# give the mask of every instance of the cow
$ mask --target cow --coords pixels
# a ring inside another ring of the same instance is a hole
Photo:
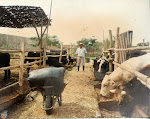
[[[119,89],[123,90],[125,85],[131,81],[135,76],[129,72],[120,68],[119,66],[117,69],[108,76],[108,75],[105,76],[102,82],[100,94],[105,97],[109,97],[112,91],[113,92],[115,91],[113,90],[117,90]],[[132,58],[126,61],[121,64],[123,66],[136,71],[139,71],[146,66],[150,64],[150,53],[137,57]]]
[[[58,67],[62,67],[62,66],[67,64],[68,62],[67,57],[66,56],[62,56],[61,63],[59,61],[59,57],[48,57],[47,61],[46,59],[46,64],[50,66]],[[29,52],[27,56],[28,57],[40,57],[40,53],[36,52]],[[50,52],[46,52],[46,55],[60,55],[60,51],[51,50]],[[28,62],[33,62],[36,60],[32,59],[25,59],[25,64],[28,60]],[[66,51],[64,51],[63,50],[62,55],[65,55],[66,53]],[[31,68],[27,68],[28,74],[30,69]],[[70,59],[71,61],[71,58],[69,55]]]
[[[0,53],[0,68],[3,67],[11,66],[10,65],[10,54],[6,53]],[[9,70],[5,70],[4,69],[5,73],[3,80],[11,79],[10,78],[10,69]]]
[[[40,57],[40,53],[38,52],[28,52],[27,57]],[[36,60],[32,59],[25,59],[24,63],[26,63],[28,60],[29,64],[30,62],[34,62]],[[27,68],[27,72],[29,73],[30,69],[31,68]]]
[[[107,71],[108,73],[109,71],[109,62],[106,60],[102,58],[102,55],[100,58],[95,61],[93,66],[94,68],[94,75],[97,80],[102,80],[104,77]],[[127,52],[127,59],[140,56],[145,54],[147,53],[139,50],[137,51],[133,51]],[[116,56],[113,54],[112,58],[113,58]],[[107,55],[107,60],[109,58]],[[113,71],[114,69],[114,64],[113,66]]]

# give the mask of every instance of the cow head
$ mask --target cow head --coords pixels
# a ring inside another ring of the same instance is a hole
[[[105,76],[102,82],[100,94],[105,97],[109,97],[111,93],[111,89],[112,90],[116,88],[116,83],[111,79],[110,79],[108,75],[105,75]]]

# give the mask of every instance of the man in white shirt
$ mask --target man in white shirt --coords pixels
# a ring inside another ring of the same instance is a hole
[[[76,57],[78,69],[79,72],[80,64],[82,64],[83,68],[83,72],[84,70],[85,60],[85,56],[87,52],[85,48],[83,47],[83,43],[80,43],[79,46],[81,46],[77,48],[76,53]]]

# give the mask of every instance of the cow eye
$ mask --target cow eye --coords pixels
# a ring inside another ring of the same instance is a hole
[[[108,86],[106,85],[105,83],[104,87]]]

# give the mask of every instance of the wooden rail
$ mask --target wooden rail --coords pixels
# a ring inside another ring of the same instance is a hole
[[[127,71],[133,74],[139,78],[146,83],[146,85],[150,90],[150,77],[147,76],[139,72],[132,69],[127,68],[129,67],[122,66],[122,65],[115,62],[112,63],[114,64],[121,68],[122,69]]]
[[[22,86],[23,81],[23,77],[24,71],[23,73],[24,68],[29,67],[33,67],[29,65],[39,64],[38,63],[40,64],[40,67],[45,67],[47,58],[50,57],[59,57],[59,61],[60,63],[63,56],[67,56],[68,59],[69,57],[69,55],[73,55],[75,53],[71,50],[75,48],[72,48],[72,43],[69,48],[65,48],[64,50],[63,45],[63,43],[61,43],[61,49],[55,49],[53,50],[60,51],[60,55],[46,55],[46,50],[48,50],[48,48],[46,48],[46,43],[45,43],[43,48],[41,49],[29,50],[25,50],[25,44],[26,43],[22,42],[21,47],[21,49],[12,49],[0,48],[0,53],[20,53],[20,55],[19,55],[20,57],[11,57],[11,59],[20,59],[19,65],[14,66],[2,67],[1,66],[0,71],[3,70],[8,70],[12,69],[19,68],[19,86]],[[40,57],[25,57],[25,52],[38,52],[40,53]],[[26,59],[39,60],[37,61],[36,61],[29,63],[24,64],[24,60]],[[67,54],[64,55],[61,53],[65,50],[67,50]],[[43,61],[43,66],[41,66],[41,64]],[[42,55],[43,52],[43,57]]]
[[[112,64],[114,64],[116,70],[117,66],[118,67],[131,73],[138,77],[140,81],[142,80],[147,87],[150,88],[150,77],[147,76],[139,72],[121,65],[121,63],[122,63],[127,60],[127,56],[126,56],[128,51],[141,50],[146,50],[150,49],[150,46],[145,46],[143,45],[142,47],[132,47],[132,38],[133,32],[131,31],[129,31],[119,34],[119,29],[120,29],[118,26],[117,31],[117,32],[115,40],[115,48],[112,47],[112,33],[110,29],[109,32],[109,36],[110,46],[108,49],[108,43],[106,43],[107,41],[108,40],[104,41],[104,52],[103,50],[104,56],[101,58],[104,59],[109,62],[109,72],[108,74],[113,71],[112,68]],[[115,53],[115,57],[113,62],[112,54],[113,50]],[[106,58],[106,57],[108,54],[109,52],[109,59]],[[144,45],[144,40],[143,39],[143,43]]]

